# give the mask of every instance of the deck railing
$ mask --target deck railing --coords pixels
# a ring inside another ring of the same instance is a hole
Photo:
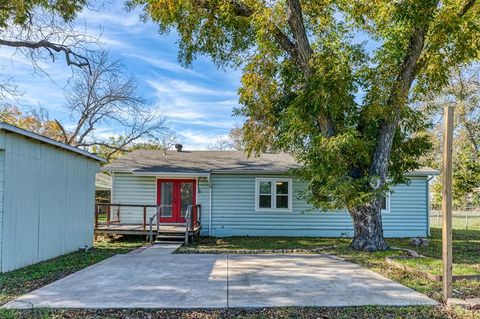
[[[189,238],[190,232],[195,230],[195,226],[196,227],[200,225],[201,211],[201,207],[200,203],[195,205],[190,205],[188,206],[185,218],[186,219],[185,226],[186,224],[185,237],[185,244],[188,245],[189,243]]]
[[[162,222],[161,219],[161,208],[168,205],[152,205],[130,204],[102,203],[97,203],[95,210],[95,229],[96,231],[99,227],[101,231],[110,231],[114,233],[116,229],[120,234],[125,232],[134,231],[138,234],[146,235],[150,242],[153,242],[154,234],[154,226],[155,228],[155,234],[159,235]],[[188,205],[185,217],[185,241],[187,245],[191,235],[198,233],[201,217],[201,207],[200,203],[195,205]],[[143,225],[128,223],[122,223],[121,216],[121,210],[125,208],[141,208],[143,211]],[[155,212],[152,216],[147,216],[147,208],[155,208]],[[181,228],[178,231],[182,234],[181,225],[184,223],[173,223]],[[100,207],[105,207],[105,213],[100,212]],[[100,220],[100,215],[105,215],[107,215]],[[163,223],[169,226],[171,223]],[[125,229],[131,226],[134,228]]]
[[[153,221],[156,220],[156,232],[158,235],[160,224],[160,218],[162,205],[158,205],[156,211],[156,213],[150,217],[149,222],[149,241],[151,245],[153,242],[154,235],[153,234]]]
[[[121,224],[121,207],[130,207],[143,208],[143,229],[146,230],[147,222],[147,208],[156,208],[158,212],[158,205],[149,205],[127,204],[103,203],[97,203],[95,211],[95,228],[97,228],[99,224],[108,224],[106,225],[115,224]],[[100,207],[106,207],[106,221],[99,221]],[[112,208],[116,208],[114,218],[112,219],[111,212]]]

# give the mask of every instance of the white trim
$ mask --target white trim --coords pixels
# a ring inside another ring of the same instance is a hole
[[[279,212],[292,212],[292,193],[293,187],[292,188],[293,181],[292,183],[292,178],[255,178],[255,211]],[[270,193],[272,200],[272,208],[259,208],[259,185],[261,181],[271,182],[271,193]],[[276,188],[275,186],[276,182],[288,182],[288,209],[276,208]]]
[[[213,186],[209,181],[209,236],[212,236],[212,190]]]
[[[70,145],[62,143],[44,136],[37,134],[33,132],[29,131],[1,122],[0,123],[0,129],[18,134],[41,142],[55,146],[61,148],[77,153],[95,160],[105,163],[108,161],[98,156],[93,154],[86,151]]]
[[[110,201],[111,203],[115,203],[115,186],[114,188],[115,182],[115,173],[113,172],[111,173],[112,181],[111,192],[110,197],[111,195]]]
[[[191,173],[163,172],[144,172],[132,171],[130,172],[134,175],[141,176],[153,176],[159,178],[169,178],[173,179],[178,178],[190,178],[194,179],[198,177],[205,177],[209,178],[210,177],[210,173]]]

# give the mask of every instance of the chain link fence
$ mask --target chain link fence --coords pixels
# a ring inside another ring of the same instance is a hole
[[[454,229],[463,229],[480,230],[480,207],[458,207],[453,209],[452,216],[452,223]],[[442,213],[440,207],[432,207],[430,213],[430,227],[442,227]]]

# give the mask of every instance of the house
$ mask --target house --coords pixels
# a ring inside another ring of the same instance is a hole
[[[95,175],[100,169],[100,163],[104,160],[83,150],[50,139],[43,136],[0,122],[0,272],[12,270],[83,248],[92,246],[93,234],[93,217],[95,186]]]
[[[112,174],[112,204],[159,205],[160,224],[184,224],[188,205],[200,204],[201,210],[199,221],[201,226],[200,233],[206,236],[325,236],[332,237],[354,235],[350,216],[347,211],[323,212],[315,209],[299,198],[298,193],[305,188],[306,184],[289,174],[289,170],[297,166],[292,157],[286,154],[263,154],[259,157],[247,157],[243,152],[233,151],[185,151],[179,147],[177,151],[166,151],[138,150],[127,154],[102,168]],[[429,178],[439,172],[427,168],[408,173],[409,185],[397,185],[384,202],[383,217],[385,237],[394,237],[427,236],[429,229]],[[155,214],[155,207],[143,208],[148,212],[144,215],[141,209],[133,207],[122,207],[121,213],[117,214],[119,224],[144,224],[147,219]]]
[[[112,181],[110,176],[106,174],[100,172],[96,174],[95,181],[95,190],[98,191],[102,191],[109,192],[111,191]]]

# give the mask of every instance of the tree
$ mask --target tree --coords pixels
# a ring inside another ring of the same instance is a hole
[[[175,28],[180,37],[179,60],[187,66],[198,54],[209,55],[218,66],[243,67],[242,86],[240,90],[241,108],[236,111],[247,118],[243,128],[248,153],[253,154],[269,148],[290,152],[303,167],[295,172],[309,183],[307,189],[302,195],[317,207],[327,209],[348,207],[354,225],[354,237],[350,247],[358,250],[373,251],[386,249],[381,218],[381,201],[386,192],[395,184],[407,182],[404,172],[420,167],[418,158],[431,147],[425,131],[429,125],[411,100],[413,91],[437,91],[446,84],[452,67],[479,58],[480,7],[475,0],[378,1],[308,0],[263,1],[243,0],[205,0],[165,1],[131,0],[130,6],[141,5],[148,17],[159,24],[161,33]],[[354,40],[359,33],[378,44],[368,51],[365,44]]]
[[[480,187],[480,65],[474,64],[454,68],[448,84],[440,91],[420,97],[422,108],[434,121],[442,117],[443,108],[449,104],[455,106],[455,119],[453,163],[453,184],[454,206],[464,206],[480,201],[477,194],[473,192],[474,188]],[[443,130],[442,121],[439,122],[431,132],[435,147],[428,158],[429,165],[441,170],[441,157],[442,139],[441,134]],[[433,197],[435,203],[440,204],[440,184],[436,183],[433,188],[437,195]]]
[[[147,142],[142,142],[136,143],[128,149],[129,151],[141,149],[142,150],[160,150],[164,152],[164,154],[176,144],[182,144],[180,139],[175,132],[175,131],[167,127],[160,135],[146,141]]]
[[[74,124],[68,126],[56,119],[50,119],[47,111],[42,108],[38,110],[25,113],[18,108],[9,106],[0,110],[0,120],[5,122],[46,136],[64,143],[92,151],[109,160],[140,146],[159,149],[170,148],[176,139],[175,134],[167,125],[164,118],[143,98],[137,92],[137,80],[127,72],[125,67],[120,60],[110,60],[106,50],[88,54],[90,69],[81,68],[74,70],[74,75],[65,90],[66,96],[65,110]],[[96,133],[101,128],[108,128],[112,133],[105,136]]]
[[[29,57],[35,69],[44,72],[39,62],[48,59],[54,61],[59,58],[63,59],[68,65],[84,68],[89,68],[89,62],[86,54],[92,51],[92,45],[97,43],[98,39],[81,32],[71,24],[75,17],[88,3],[84,0],[33,0],[29,1],[2,1],[0,8],[0,47],[12,47],[16,52]],[[16,96],[20,93],[14,83],[12,77],[4,76],[0,81],[0,97]]]
[[[244,140],[243,131],[241,127],[239,126],[234,126],[230,131],[228,138],[229,139],[231,144],[231,148],[234,150],[240,151],[245,149],[245,144]]]
[[[89,69],[77,69],[66,90],[66,110],[71,114],[71,118],[75,123],[74,127],[69,129],[59,122],[57,123],[62,133],[62,142],[79,147],[88,148],[95,146],[108,151],[103,154],[107,160],[116,153],[125,151],[137,142],[144,140],[159,140],[170,134],[163,117],[155,112],[145,99],[137,93],[137,82],[134,77],[127,73],[125,65],[119,60],[110,60],[108,52],[100,51],[88,56],[91,65]],[[111,128],[119,128],[116,135],[105,138],[98,136],[95,131],[101,125]]]
[[[207,146],[207,149],[213,151],[227,151],[232,150],[232,144],[231,140],[227,137],[218,137],[215,142]]]
[[[228,150],[241,151],[245,149],[244,138],[242,128],[238,126],[234,126],[229,132],[228,136],[219,136],[214,143],[207,146],[207,149],[210,150],[224,151]]]
[[[41,107],[36,110],[32,110],[28,112],[23,112],[19,107],[12,105],[4,105],[0,110],[0,122],[4,122],[30,131],[50,138],[56,140],[60,140],[62,135],[61,131],[57,123],[57,121],[49,119],[49,116],[47,110]]]

